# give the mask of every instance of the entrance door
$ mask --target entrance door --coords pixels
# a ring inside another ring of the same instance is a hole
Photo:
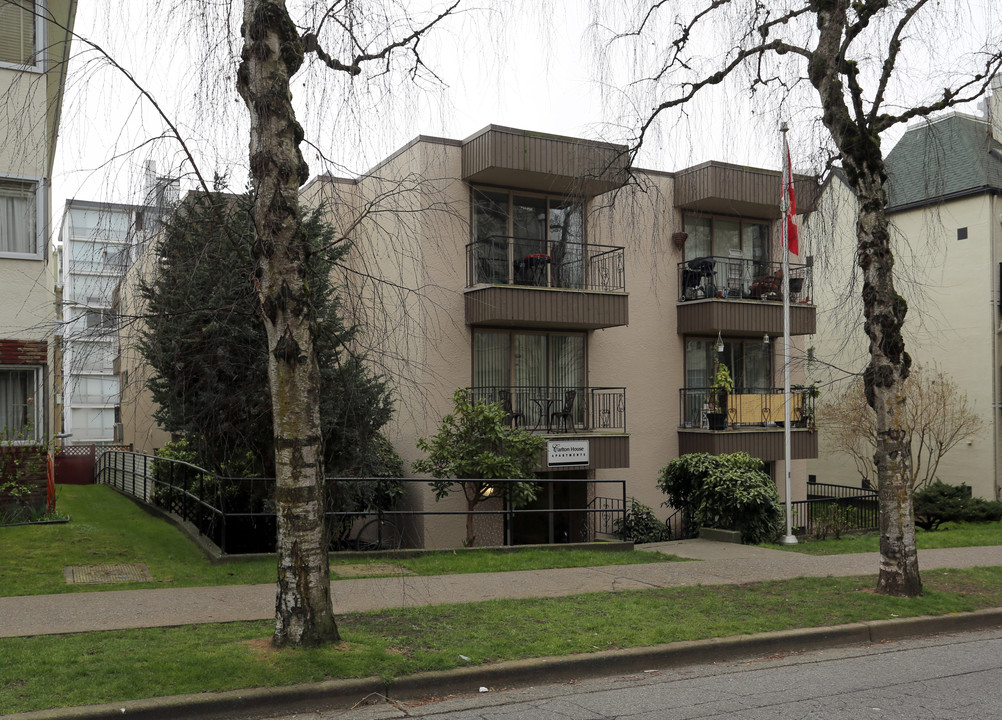
[[[536,473],[541,489],[535,501],[521,508],[530,512],[511,515],[511,541],[513,545],[530,544],[549,544],[585,542],[589,540],[588,514],[582,511],[587,509],[589,480],[585,471],[562,473]]]

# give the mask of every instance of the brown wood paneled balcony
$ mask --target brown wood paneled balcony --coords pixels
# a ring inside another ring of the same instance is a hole
[[[782,177],[782,172],[751,168],[714,161],[710,161],[681,171],[675,175],[674,200],[677,208],[755,218],[776,218],[780,216],[779,202]],[[794,181],[798,213],[812,212],[816,206],[818,194],[817,177],[794,174]]]
[[[678,264],[678,279],[677,332],[684,335],[717,332],[732,336],[781,335],[783,331],[782,263],[718,256],[697,258]],[[816,330],[816,309],[812,301],[813,287],[813,266],[809,264],[790,264],[790,329],[792,335],[813,334]]]
[[[769,388],[733,392],[720,399],[710,388],[685,388],[680,390],[679,410],[680,426],[678,430],[680,454],[703,452],[712,454],[729,453],[742,451],[766,461],[782,460],[785,455],[784,439],[785,405],[783,389]],[[790,408],[791,424],[791,459],[809,459],[818,457],[818,437],[814,425],[814,405],[811,392],[801,389],[791,392]]]
[[[628,296],[625,291],[624,247],[499,236],[492,236],[467,244],[467,287],[465,301],[466,323],[473,326],[542,327],[557,329],[595,329],[619,326],[628,324]]]

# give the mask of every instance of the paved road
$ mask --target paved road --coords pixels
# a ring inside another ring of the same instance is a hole
[[[272,716],[273,720],[328,720],[346,718],[365,720],[418,717],[430,720],[515,720],[519,719],[604,720],[833,720],[910,720],[936,718],[955,720],[983,720],[1002,716],[1002,629],[915,639],[718,664],[701,665],[544,686],[428,700],[418,703],[384,704],[319,714]]]

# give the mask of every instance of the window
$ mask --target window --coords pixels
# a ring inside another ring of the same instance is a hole
[[[584,280],[583,254],[584,230],[583,203],[573,198],[537,196],[505,192],[473,190],[473,204],[474,282],[543,285],[565,288],[580,288]]]
[[[501,400],[498,390],[509,391],[512,396],[514,410],[523,415],[526,421],[537,426],[548,425],[551,412],[561,410],[569,392],[574,393],[572,422],[576,425],[583,424],[584,412],[585,354],[586,338],[584,334],[565,333],[486,331],[474,331],[474,385],[476,398],[491,401]]]
[[[496,331],[475,331],[474,336],[474,383],[476,387],[491,387],[558,388],[577,389],[585,383],[585,334],[512,332]]]
[[[37,186],[35,182],[0,179],[0,253],[37,256],[38,248],[36,228],[37,212],[36,192]]]
[[[79,376],[70,380],[73,387],[71,398],[72,403],[83,405],[89,404],[100,405],[109,405],[118,401],[119,393],[119,382],[117,377],[99,376]]]
[[[729,218],[706,217],[687,214],[684,219],[684,225],[688,238],[685,245],[685,260],[703,257],[734,257],[761,262],[769,261],[770,224],[755,220],[744,220]]]
[[[40,436],[39,412],[42,405],[41,386],[40,380],[41,372],[40,368],[10,367],[0,367],[0,438],[35,439]]]
[[[114,436],[115,408],[74,408],[71,412],[71,429],[73,442],[78,442],[82,440],[111,440]]]
[[[36,17],[33,0],[7,0],[0,4],[0,62],[21,65],[36,65],[35,54]]]
[[[686,339],[686,388],[706,388],[710,386],[717,361],[726,364],[734,383],[734,392],[765,392],[772,388],[773,382],[770,348],[760,340],[724,340],[722,353],[717,352],[717,342],[713,339]]]

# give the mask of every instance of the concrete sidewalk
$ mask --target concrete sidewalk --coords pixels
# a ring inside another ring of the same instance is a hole
[[[410,576],[338,580],[332,583],[333,604],[337,613],[426,605],[449,604],[503,598],[555,597],[581,593],[682,586],[733,584],[804,577],[875,575],[880,557],[875,553],[816,557],[790,552],[699,540],[686,540],[640,546],[644,550],[674,554],[696,561],[687,562],[422,577]],[[274,618],[275,584],[94,592],[0,598],[0,637],[10,637]],[[920,550],[919,561],[921,569],[1002,566],[1002,546]]]

